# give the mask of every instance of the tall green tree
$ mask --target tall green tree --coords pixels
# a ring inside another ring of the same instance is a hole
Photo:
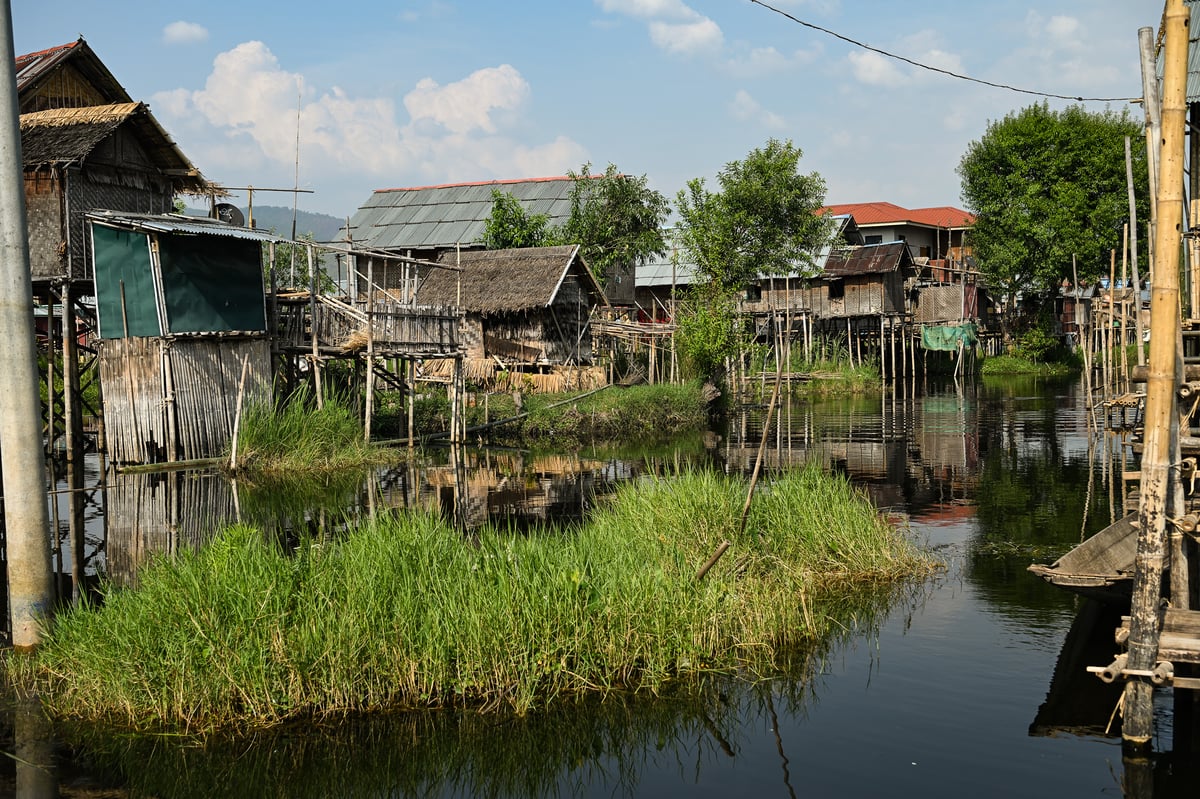
[[[662,256],[667,252],[661,229],[669,214],[669,202],[663,194],[649,187],[645,175],[638,177],[622,174],[615,165],[610,163],[603,174],[592,175],[589,164],[584,164],[579,172],[567,172],[574,182],[571,194],[571,214],[556,236],[564,243],[579,243],[585,259],[597,275],[605,276],[630,269],[652,256]]]
[[[969,238],[981,270],[995,287],[1012,298],[1017,291],[1050,298],[1064,278],[1071,278],[1073,256],[1081,280],[1092,280],[1109,272],[1109,250],[1121,248],[1122,226],[1129,214],[1123,138],[1130,135],[1133,145],[1133,168],[1139,220],[1146,220],[1147,175],[1142,127],[1125,111],[1090,112],[1075,104],[1057,112],[1044,103],[1027,107],[989,124],[983,136],[970,144],[958,167],[964,203],[977,219]]]
[[[592,175],[589,164],[584,164],[578,172],[567,172],[573,183],[570,195],[570,215],[561,226],[550,225],[544,214],[530,214],[512,194],[492,190],[493,206],[485,225],[484,245],[488,249],[541,246],[557,244],[579,244],[585,260],[600,279],[617,271],[626,271],[653,255],[662,256],[666,251],[661,229],[669,213],[669,202],[661,193],[649,187],[646,176],[637,177],[623,174],[611,163],[603,174]]]
[[[483,242],[485,248],[491,250],[500,249],[534,247],[547,245],[554,236],[554,230],[548,223],[548,217],[544,214],[530,214],[512,194],[492,189],[493,206],[489,216],[485,223]]]
[[[764,147],[752,150],[743,160],[727,163],[717,175],[719,191],[709,191],[702,178],[692,180],[677,194],[676,203],[681,220],[679,233],[682,244],[704,277],[723,289],[739,290],[755,280],[759,274],[782,274],[814,268],[814,256],[831,236],[832,220],[817,213],[824,203],[825,182],[818,173],[800,173],[799,164],[803,152],[791,142],[770,139]]]

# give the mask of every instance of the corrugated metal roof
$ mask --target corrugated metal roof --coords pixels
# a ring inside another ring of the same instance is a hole
[[[1200,46],[1197,42],[1200,35],[1200,7],[1200,0],[1184,0],[1190,11],[1189,32],[1187,88],[1187,103],[1200,102]],[[1158,54],[1156,71],[1160,81],[1162,72],[1161,53]]]
[[[286,241],[286,238],[266,231],[234,226],[206,217],[191,217],[172,214],[166,215],[138,214],[107,211],[86,213],[88,219],[95,222],[125,229],[189,235],[214,235],[242,239],[261,241]]]
[[[81,37],[77,41],[14,57],[20,110],[24,112],[45,109],[40,107],[26,107],[26,96],[34,93],[43,80],[51,74],[61,65],[69,61],[86,79],[102,93],[107,103],[132,103],[131,97]]]
[[[882,244],[860,246],[846,253],[834,253],[827,259],[822,277],[829,278],[838,278],[856,275],[885,273],[894,271],[903,265],[913,263],[906,242],[899,241]]]
[[[349,222],[355,243],[371,249],[393,250],[445,248],[459,244],[470,246],[481,242],[486,221],[492,210],[492,190],[510,193],[532,214],[545,214],[552,225],[562,224],[570,215],[570,193],[575,183],[569,176],[531,179],[480,182],[423,187],[376,190]]]
[[[826,206],[824,210],[836,215],[851,214],[859,225],[905,224],[914,224],[942,228],[959,228],[972,226],[975,220],[973,215],[966,211],[952,206],[942,206],[914,209],[908,209],[889,202],[868,202],[839,204]]]
[[[688,258],[686,251],[677,245],[675,228],[671,228],[663,231],[663,237],[667,252],[662,256],[651,255],[644,263],[637,264],[635,270],[635,287],[670,286],[685,286],[699,282],[697,266]]]

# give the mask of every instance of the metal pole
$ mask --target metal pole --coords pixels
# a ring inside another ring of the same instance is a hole
[[[2,0],[3,30],[0,39],[0,100],[4,107],[0,136],[0,370],[6,377],[6,389],[0,393],[0,459],[3,475],[9,593],[13,646],[19,649],[37,647],[51,612],[52,585],[45,475],[34,327],[33,305],[20,136],[10,0]]]
[[[1138,535],[1127,664],[1130,671],[1152,670],[1157,659],[1159,610],[1161,595],[1167,521],[1166,505],[1170,488],[1172,424],[1178,424],[1175,411],[1176,359],[1179,318],[1178,252],[1182,234],[1182,193],[1189,14],[1181,0],[1168,0],[1163,26],[1166,33],[1162,120],[1162,145],[1155,250],[1156,263],[1151,301],[1151,329]],[[1125,684],[1123,738],[1125,746],[1136,749],[1149,748],[1153,734],[1153,685],[1144,679],[1131,679]]]

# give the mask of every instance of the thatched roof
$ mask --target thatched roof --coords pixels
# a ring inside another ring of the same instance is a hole
[[[903,266],[912,266],[913,262],[906,243],[902,241],[876,245],[867,245],[840,252],[834,251],[826,262],[822,277],[827,278],[838,278],[866,274],[880,274],[894,271]]]
[[[420,304],[452,306],[458,304],[467,311],[484,314],[530,310],[552,305],[568,275],[576,275],[582,282],[585,290],[594,302],[604,302],[603,291],[580,255],[578,244],[551,247],[466,251],[457,256],[454,252],[445,253],[440,261],[449,266],[459,265],[461,272],[450,269],[433,269],[418,289],[417,300]],[[459,292],[459,277],[461,276],[461,300]]]
[[[56,109],[20,114],[20,123],[23,163],[26,168],[53,165],[81,164],[105,139],[127,124],[157,169],[171,180],[179,191],[204,194],[211,187],[152,115],[145,103],[130,103]]]

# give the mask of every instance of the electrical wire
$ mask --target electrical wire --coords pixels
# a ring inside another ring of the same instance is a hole
[[[938,73],[954,78],[1014,92],[1056,99],[1072,100],[1080,102],[1088,101],[1105,102],[1128,102],[1139,101],[1141,97],[1089,97],[1065,95],[1021,88],[1006,84],[997,83],[957,73],[927,64],[871,46],[815,24],[800,19],[789,13],[760,0],[748,0],[752,3],[782,16],[797,24],[823,33],[852,45],[919,68]]]

